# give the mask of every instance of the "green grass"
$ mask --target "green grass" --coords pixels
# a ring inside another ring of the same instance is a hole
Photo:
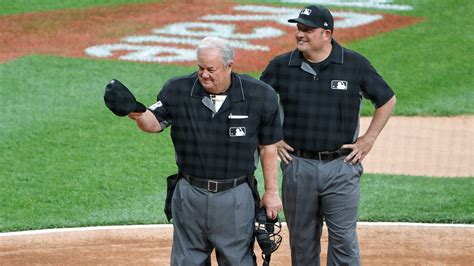
[[[361,180],[361,198],[359,214],[359,219],[363,221],[386,221],[409,222],[450,223],[474,223],[474,194],[472,190],[474,187],[474,178],[442,178],[420,177],[396,175],[386,175],[364,174]]]
[[[423,22],[404,28],[347,44],[346,46],[359,52],[368,57],[376,68],[384,77],[395,91],[398,99],[394,114],[409,116],[417,115],[428,116],[449,116],[465,114],[474,114],[474,91],[469,84],[474,84],[473,68],[474,54],[469,50],[474,44],[474,29],[469,16],[461,15],[474,13],[474,2],[467,0],[455,0],[443,1],[431,0],[409,1],[395,1],[395,3],[408,4],[415,8],[410,11],[390,11],[372,10],[371,12],[396,14],[424,18]],[[39,11],[66,8],[79,8],[117,4],[132,3],[159,2],[150,0],[69,0],[65,1],[47,0],[20,0],[16,1],[0,0],[0,14],[6,14]],[[241,4],[264,3],[277,5],[279,1],[259,0],[238,0]],[[371,104],[366,100],[362,111],[362,115],[370,115],[373,111]],[[290,6],[300,7],[305,4],[294,4]],[[342,8],[330,7],[335,10],[348,10]],[[256,77],[261,73],[251,73]],[[446,21],[447,16],[452,19]],[[363,9],[354,9],[359,10],[368,11]]]
[[[77,8],[84,8],[98,6],[103,6],[121,4],[135,4],[155,2],[163,2],[158,0],[59,0],[61,1],[55,0],[0,0],[0,14],[7,15],[22,13],[45,11],[66,9]]]
[[[3,114],[0,118],[0,168],[1,194],[0,227],[26,229],[26,228],[76,225],[157,222],[164,222],[164,217],[159,215],[158,204],[163,198],[164,177],[176,171],[169,132],[162,134],[145,134],[136,128],[135,123],[128,119],[115,117],[105,106],[102,98],[105,85],[111,78],[120,77],[145,103],[152,103],[159,87],[167,78],[180,73],[186,73],[191,70],[181,67],[157,68],[155,64],[139,65],[133,63],[76,59],[71,60],[58,57],[33,56],[0,65],[0,75],[9,85],[1,87],[0,96],[4,104],[0,107]]]
[[[474,44],[474,28],[470,17],[461,14],[472,14],[474,10],[474,2],[467,0],[435,1],[403,1],[415,7],[413,11],[399,13],[401,14],[425,18],[423,22],[412,26],[351,43],[348,47],[360,52],[368,57],[373,64],[386,79],[396,92],[398,100],[395,115],[423,115],[446,116],[474,113],[474,91],[471,86],[474,82],[473,68],[474,55],[470,49]],[[371,109],[367,104],[363,110],[363,114],[369,114]],[[452,18],[448,22],[446,18]]]
[[[176,171],[173,150],[168,131],[162,134],[146,134],[137,129],[134,123],[127,118],[117,118],[106,109],[102,99],[105,85],[112,78],[120,79],[133,91],[138,99],[148,105],[155,101],[156,94],[167,79],[193,71],[194,67],[184,67],[116,61],[82,59],[40,55],[33,55],[0,64],[0,166],[0,231],[93,225],[165,223],[163,208],[166,176]],[[423,23],[349,44],[348,46],[366,55],[394,88],[399,99],[396,111],[397,115],[442,115],[473,114],[472,66],[473,56],[468,50],[474,39],[469,20],[458,14],[473,11],[470,1],[426,1],[403,1],[415,6],[415,11],[399,13],[424,17]],[[472,190],[474,178],[455,179],[364,174],[362,181],[362,192],[360,210],[360,221],[390,221],[474,223],[473,197]],[[0,12],[6,14],[129,2],[149,2],[120,0],[112,1],[39,1],[0,1]],[[366,105],[364,114],[371,113]],[[448,24],[446,17],[453,18]]]

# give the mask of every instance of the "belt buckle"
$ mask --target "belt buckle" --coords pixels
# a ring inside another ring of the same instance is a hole
[[[318,152],[318,156],[320,161],[326,160],[323,158],[323,156],[328,155],[331,153],[328,151],[324,151],[322,152]]]
[[[208,191],[215,193],[218,192],[218,182],[210,180],[208,180],[208,185],[207,187]]]

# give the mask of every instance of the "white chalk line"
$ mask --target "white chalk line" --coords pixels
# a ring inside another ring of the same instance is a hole
[[[0,237],[22,236],[27,235],[36,235],[57,233],[70,232],[98,231],[111,230],[120,230],[143,229],[153,229],[168,228],[172,228],[172,224],[152,224],[148,225],[125,225],[103,226],[82,227],[72,228],[61,228],[51,229],[33,230],[12,232],[0,233]],[[358,226],[377,227],[377,226],[384,227],[382,226],[391,227],[429,227],[452,228],[470,228],[474,229],[474,224],[445,224],[423,223],[413,223],[391,222],[358,222]],[[286,227],[286,223],[284,222],[281,224]]]

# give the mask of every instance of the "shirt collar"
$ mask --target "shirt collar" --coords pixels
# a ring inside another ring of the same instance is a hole
[[[332,49],[328,59],[329,59],[328,62],[342,64],[344,63],[344,48],[338,43],[333,39],[331,41],[332,45]],[[288,64],[288,66],[293,67],[301,67],[303,60],[304,57],[302,53],[297,49],[296,49],[291,52]]]
[[[236,102],[243,101],[245,100],[245,96],[241,78],[238,74],[232,72],[231,75],[232,82],[230,87],[228,91],[228,95],[229,95],[232,102]],[[195,98],[201,99],[204,97],[209,95],[209,93],[204,89],[199,81],[197,72],[196,72],[192,74],[193,84],[193,86],[191,90],[191,96]]]

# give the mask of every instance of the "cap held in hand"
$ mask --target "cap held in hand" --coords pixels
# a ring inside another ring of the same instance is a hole
[[[126,116],[132,112],[145,112],[147,108],[141,103],[137,101],[134,96],[128,88],[119,81],[115,79],[113,79],[106,85],[104,97],[104,101],[106,106],[116,115],[121,117]]]

